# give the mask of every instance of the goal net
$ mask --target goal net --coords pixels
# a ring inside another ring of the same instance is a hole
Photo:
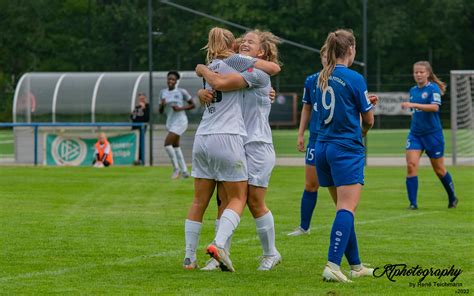
[[[453,164],[465,164],[474,162],[474,116],[473,112],[474,106],[474,70],[465,70],[461,71],[450,71],[451,83],[451,118],[452,140],[452,150]]]

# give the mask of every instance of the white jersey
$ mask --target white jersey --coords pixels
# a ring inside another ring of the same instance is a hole
[[[195,135],[226,134],[234,134],[246,136],[246,131],[243,119],[242,112],[243,90],[224,92],[217,91],[213,103],[207,103],[200,123]],[[255,59],[239,55],[234,55],[224,60],[216,59],[211,62],[208,67],[212,71],[221,74],[238,73],[247,69],[255,63]],[[212,89],[206,82],[204,88]]]
[[[185,111],[174,111],[172,107],[174,106],[183,107],[187,101],[189,101],[192,97],[185,89],[177,88],[170,90],[166,88],[160,91],[160,98],[165,100],[166,105],[165,108],[165,112],[167,116],[166,125],[167,127],[180,126],[187,126],[188,122],[187,116]]]
[[[244,96],[242,108],[244,121],[247,135],[244,139],[244,144],[252,142],[262,142],[272,144],[272,134],[269,122],[269,116],[271,109],[271,102],[269,95],[271,88],[270,76],[265,72],[255,68],[251,68],[241,74],[247,82],[249,88],[244,91]]]

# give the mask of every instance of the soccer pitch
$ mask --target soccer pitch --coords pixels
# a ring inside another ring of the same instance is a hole
[[[430,168],[420,168],[419,211],[405,210],[408,204],[405,191],[405,168],[381,168],[370,167],[366,169],[366,183],[355,220],[362,261],[379,268],[387,264],[406,264],[410,267],[418,265],[424,268],[461,268],[463,273],[453,282],[461,283],[463,287],[409,287],[410,283],[417,283],[421,277],[395,277],[393,283],[386,277],[357,279],[351,284],[327,283],[320,279],[326,259],[330,232],[335,209],[326,189],[321,189],[313,218],[311,235],[302,237],[289,237],[285,234],[298,225],[300,200],[304,182],[304,167],[275,167],[266,201],[275,216],[277,246],[283,258],[283,263],[270,272],[256,272],[261,250],[254,223],[247,209],[234,236],[231,256],[237,273],[186,271],[181,266],[184,254],[184,221],[193,196],[193,179],[169,180],[171,168],[117,167],[101,170],[90,168],[0,167],[0,294],[43,294],[48,293],[71,294],[106,294],[271,295],[454,295],[460,289],[474,289],[473,234],[473,192],[474,170],[470,167],[450,167],[460,202],[458,208],[448,210],[446,193]],[[213,198],[205,216],[199,249],[199,262],[202,266],[208,258],[204,253],[204,248],[213,238],[216,206]],[[450,283],[451,277],[428,276],[423,283]],[[344,258],[342,268],[349,270]]]

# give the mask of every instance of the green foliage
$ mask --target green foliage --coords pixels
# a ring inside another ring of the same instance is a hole
[[[66,1],[56,0],[16,1],[0,0],[0,72],[9,77],[13,75],[15,82],[27,71],[147,71],[147,0],[70,0]],[[413,61],[431,59],[436,73],[446,74],[452,69],[472,69],[474,65],[474,33],[474,2],[469,0],[403,1],[388,0],[382,1],[369,0],[368,5],[368,79],[369,89],[374,88],[379,74],[383,90],[405,91],[413,82],[410,74]],[[346,1],[272,0],[264,1],[244,0],[236,2],[227,0],[206,1],[179,0],[179,4],[247,26],[271,31],[284,38],[310,46],[320,48],[330,30],[341,28],[353,28],[358,41],[357,59],[362,61],[362,1]],[[154,59],[155,70],[165,71],[170,69],[193,70],[196,64],[204,62],[204,53],[201,49],[206,43],[209,28],[223,24],[171,7],[154,0],[153,29],[164,34],[153,39]],[[318,54],[284,44],[279,47],[284,67],[276,83],[281,91],[300,91],[306,76],[320,69]],[[240,30],[229,28],[237,35],[242,34]],[[354,66],[354,70],[363,71],[359,66]],[[12,99],[3,95],[0,99]]]

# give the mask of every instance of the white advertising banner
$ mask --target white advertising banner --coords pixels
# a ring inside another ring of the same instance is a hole
[[[403,102],[409,102],[409,93],[403,92],[379,92],[375,93],[379,98],[379,102],[374,110],[376,115],[410,115],[413,113],[408,109],[402,109],[401,104]]]

